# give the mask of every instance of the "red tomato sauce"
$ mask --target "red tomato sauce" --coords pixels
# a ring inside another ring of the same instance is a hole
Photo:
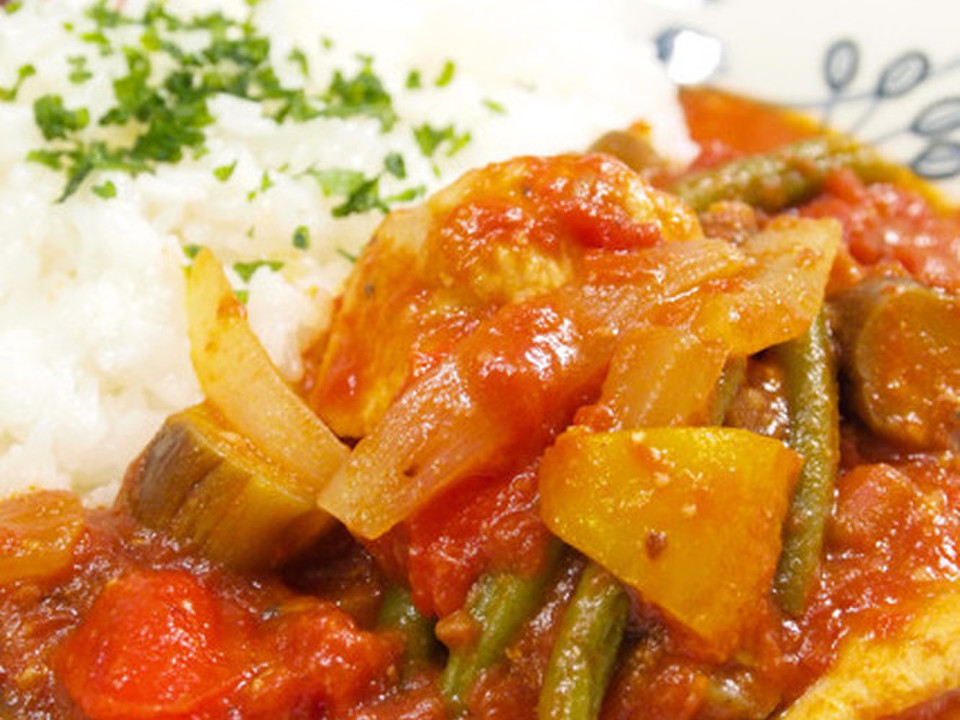
[[[925,461],[904,460],[859,464],[842,473],[837,483],[835,507],[829,524],[824,559],[819,580],[804,617],[784,624],[784,645],[791,668],[794,695],[827,668],[840,641],[849,634],[887,636],[909,621],[923,599],[960,576],[960,470]]]
[[[820,194],[799,211],[806,217],[834,217],[842,222],[846,247],[854,260],[862,266],[879,265],[881,271],[891,274],[908,274],[925,284],[956,292],[960,291],[960,215],[956,210],[945,211],[929,189],[918,184],[913,188],[884,183],[866,185],[849,169],[832,173]],[[822,129],[802,115],[710,89],[684,89],[679,96],[693,138],[702,149],[690,169],[702,169],[749,154],[768,152],[782,145],[816,135]]]
[[[543,565],[550,536],[539,516],[537,508],[536,467],[531,467],[511,476],[473,478],[440,495],[391,532],[365,545],[391,578],[409,584],[415,604],[425,615],[443,617],[462,607],[471,586],[483,572],[500,571],[531,575]]]
[[[877,265],[891,274],[907,273],[926,285],[942,288],[955,293],[960,291],[960,217],[955,213],[945,215],[939,212],[919,193],[910,189],[882,183],[867,186],[850,171],[838,171],[829,177],[823,193],[800,210],[801,214],[810,217],[835,217],[841,221],[847,246],[852,257],[865,267]]]
[[[704,88],[685,88],[680,90],[679,99],[685,115],[691,137],[700,146],[700,152],[690,169],[694,170],[712,166],[744,155],[768,152],[787,143],[817,135],[820,130],[815,123],[805,116],[751,101],[720,91]]]
[[[409,542],[408,578],[417,607],[428,615],[445,616],[463,606],[468,590],[481,573],[493,570],[517,572],[526,575],[535,573],[544,560],[549,534],[537,512],[536,467],[507,478],[480,478],[445,493],[419,512],[407,523]]]
[[[21,717],[88,718],[95,720],[161,720],[219,718],[238,713],[244,718],[317,717],[321,712],[343,712],[385,688],[400,648],[395,638],[366,631],[336,605],[314,597],[296,595],[273,579],[236,576],[187,555],[158,535],[136,527],[129,519],[116,513],[90,512],[73,552],[73,563],[55,578],[6,584],[0,590],[0,681],[7,706]]]

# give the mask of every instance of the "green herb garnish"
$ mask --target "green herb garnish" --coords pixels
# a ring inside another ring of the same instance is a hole
[[[297,66],[304,77],[309,77],[309,64],[306,54],[299,48],[294,48],[288,55],[288,60]]]
[[[406,89],[419,89],[423,87],[421,72],[418,70],[410,70],[406,78],[405,85]]]
[[[67,182],[57,202],[63,202],[78,189],[87,176],[95,170],[118,170],[134,174],[148,170],[147,166],[130,160],[124,153],[109,148],[101,140],[85,144],[77,142],[67,149],[50,150],[46,149],[30,151],[27,156],[29,160],[43,164],[55,170],[63,170],[67,176]]]
[[[399,179],[406,179],[406,169],[404,159],[400,153],[392,152],[387,155],[384,160],[384,166],[387,172]]]
[[[125,71],[112,82],[113,101],[98,118],[85,107],[68,108],[59,94],[44,95],[34,103],[34,118],[47,144],[28,153],[28,158],[65,174],[66,180],[59,202],[73,194],[92,173],[107,170],[137,173],[155,171],[159,165],[206,154],[208,128],[214,121],[209,101],[222,93],[258,103],[264,115],[279,123],[308,121],[317,118],[368,118],[378,122],[383,133],[392,130],[398,119],[391,95],[374,69],[373,57],[359,54],[353,69],[331,68],[325,90],[318,94],[282,82],[272,62],[270,39],[255,28],[252,15],[238,21],[218,12],[181,18],[167,10],[163,0],[150,0],[140,16],[118,11],[113,0],[99,0],[86,10],[84,25],[75,29],[80,38],[99,47],[101,54],[118,54],[125,60]],[[326,195],[340,199],[332,212],[337,217],[371,211],[387,212],[391,205],[418,197],[424,192],[419,185],[388,196],[381,195],[381,178],[407,179],[405,158],[395,151],[384,158],[383,169],[375,175],[339,168],[307,170]],[[470,133],[424,123],[413,132],[424,156],[455,155],[470,139]],[[68,57],[70,82],[80,84],[94,77],[89,56]],[[32,66],[24,65],[14,86],[0,89],[0,100],[13,100],[25,79],[36,72]],[[295,47],[286,57],[306,78],[311,70],[306,53]],[[432,84],[442,88],[454,80],[456,65],[448,59]],[[237,164],[215,167],[212,174],[223,183],[231,178]],[[106,140],[96,138],[90,131],[96,126],[123,128]],[[250,199],[272,187],[273,177],[265,172],[257,189],[250,191]],[[408,88],[421,87],[424,80],[416,69],[407,75]],[[94,187],[96,194],[108,193],[108,181]],[[322,37],[322,47],[330,49],[334,42]]]
[[[310,241],[309,230],[306,225],[300,225],[295,230],[293,236],[293,246],[298,249],[305,250],[309,248]]]
[[[354,214],[361,214],[374,209],[379,210],[384,213],[389,212],[389,206],[380,198],[379,191],[380,175],[371,178],[367,178],[350,192],[344,202],[331,209],[332,216],[339,218]]]
[[[8,88],[0,88],[0,101],[9,102],[16,100],[19,91],[26,79],[36,74],[36,68],[31,64],[24,64],[18,69],[17,78],[13,85]]]
[[[81,55],[69,57],[67,60],[72,69],[68,77],[71,83],[77,84],[81,84],[94,77],[87,66],[87,58]]]
[[[89,122],[89,111],[85,108],[71,110],[65,107],[61,96],[48,94],[37,99],[33,105],[35,121],[46,140],[66,139],[68,135],[86,127]]]
[[[375,209],[386,214],[392,205],[403,202],[408,202],[421,196],[426,190],[423,186],[413,187],[383,198],[380,193],[380,182],[383,172],[371,177],[353,169],[333,168],[321,169],[311,168],[303,173],[316,179],[325,197],[338,196],[343,197],[343,201],[331,209],[332,216],[339,218],[354,214],[361,214]],[[384,159],[385,171],[402,179],[406,173],[401,156],[397,153],[391,153]]]
[[[322,111],[323,116],[344,118],[359,116],[367,116],[377,119],[380,123],[382,132],[388,132],[396,122],[397,117],[392,105],[392,98],[385,89],[380,78],[372,71],[372,61],[368,58],[361,58],[363,66],[353,77],[349,79],[337,70],[323,98],[327,106]]]
[[[237,262],[233,264],[233,270],[244,283],[248,283],[257,270],[263,267],[267,267],[273,271],[278,271],[283,267],[284,263],[280,261],[272,260],[256,260],[249,262]]]
[[[104,199],[108,199],[116,197],[117,191],[115,185],[112,181],[108,180],[101,184],[93,187],[93,192],[98,196]]]
[[[107,36],[102,31],[92,31],[84,33],[80,36],[81,40],[88,43],[99,46],[101,50],[101,54],[109,54],[112,50]]]
[[[450,157],[457,153],[470,142],[471,136],[469,132],[457,133],[452,124],[438,129],[428,124],[423,124],[413,129],[414,137],[422,153],[427,157],[433,157],[442,146],[446,146],[446,155]]]
[[[366,177],[362,172],[350,169],[334,168],[321,169],[309,168],[304,173],[317,181],[325,197],[340,195],[348,195],[355,191],[365,181]]]
[[[228,181],[232,176],[237,165],[237,160],[234,160],[231,164],[220,166],[214,169],[213,173],[217,180],[224,182]]]
[[[133,21],[127,18],[120,12],[116,10],[105,0],[100,0],[87,8],[85,12],[86,16],[93,20],[99,29],[116,28],[126,24],[133,24]]]
[[[447,60],[444,65],[439,76],[437,78],[434,83],[436,87],[445,87],[452,81],[456,70],[455,63],[451,60]]]

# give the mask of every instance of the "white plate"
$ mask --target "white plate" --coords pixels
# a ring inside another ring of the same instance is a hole
[[[773,0],[645,0],[634,7],[637,39],[654,40],[673,80],[682,83],[705,82],[806,111],[827,124],[877,146],[888,158],[907,165],[960,200],[960,5],[946,0],[886,0],[878,4],[857,0],[804,0],[798,3]]]

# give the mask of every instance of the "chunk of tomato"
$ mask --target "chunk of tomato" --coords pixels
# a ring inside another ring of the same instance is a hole
[[[349,616],[331,604],[307,597],[292,597],[272,609],[268,617],[216,585],[183,570],[138,571],[106,585],[81,624],[62,645],[57,668],[61,682],[76,705],[90,720],[212,720],[237,716],[252,720],[322,716],[325,711],[340,712],[358,703],[370,693],[384,689],[400,649],[394,639],[361,630]]]
[[[224,648],[227,632],[219,603],[210,590],[186,571],[142,571],[121,578],[107,585],[94,603],[83,623],[64,643],[58,669],[62,683],[78,707],[93,720],[174,720],[205,717],[224,701],[241,679]]]
[[[366,698],[384,690],[393,665],[402,649],[396,639],[360,630],[352,619],[332,604],[302,597],[277,610],[277,615],[258,628],[255,641],[255,675],[242,692],[242,717],[248,720],[276,720],[280,718],[310,718],[327,717],[326,713],[338,717]]]

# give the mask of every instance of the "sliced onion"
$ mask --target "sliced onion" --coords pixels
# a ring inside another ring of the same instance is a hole
[[[198,255],[189,275],[187,287],[187,304],[192,361],[204,394],[236,431],[246,436],[267,459],[288,470],[301,488],[318,492],[347,458],[349,450],[286,383],[249,326],[245,308],[236,298],[219,262],[212,252],[203,249]]]
[[[750,259],[750,264],[736,281],[714,296],[707,299],[697,323],[697,330],[705,338],[719,338],[725,341],[733,356],[746,356],[802,335],[808,329],[821,308],[831,267],[841,241],[841,226],[833,219],[813,220],[781,216],[770,223],[764,230],[748,239],[741,248]]]

